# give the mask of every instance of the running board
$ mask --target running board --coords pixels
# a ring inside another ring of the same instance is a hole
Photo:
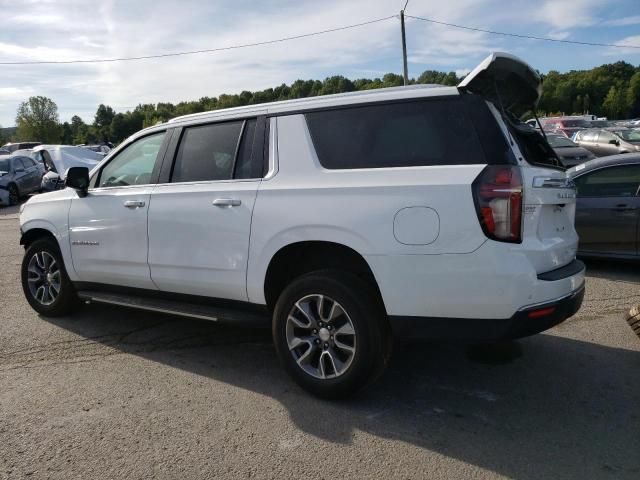
[[[211,321],[217,321],[268,325],[269,319],[268,315],[239,308],[221,307],[202,304],[196,304],[174,300],[151,297],[134,296],[118,293],[84,290],[77,292],[79,298],[86,303],[98,303],[114,305],[155,312]]]

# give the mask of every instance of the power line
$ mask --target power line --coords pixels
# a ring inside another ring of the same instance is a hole
[[[329,33],[360,27],[388,20],[397,18],[397,14],[389,16],[359,23],[330,29],[265,41],[222,47],[190,51],[141,56],[99,59],[54,60],[40,61],[30,61],[0,62],[0,65],[35,65],[52,64],[107,63],[123,61],[133,61],[149,59],[172,57],[208,53],[231,50],[278,43],[298,39]]]
[[[414,16],[406,14],[405,17],[451,27],[497,35],[507,36],[520,38],[562,43],[582,45],[593,46],[597,46],[640,49],[640,45],[630,45],[610,44],[602,43],[586,42],[567,40],[549,38],[523,34],[509,33],[489,30],[466,26],[434,20],[429,18]]]

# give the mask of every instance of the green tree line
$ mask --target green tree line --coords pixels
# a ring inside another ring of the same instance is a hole
[[[174,103],[140,104],[132,110],[117,113],[111,106],[100,104],[91,123],[86,123],[77,115],[73,116],[70,122],[59,123],[56,103],[45,97],[31,97],[18,108],[16,119],[17,131],[12,140],[19,141],[33,140],[51,143],[74,144],[104,142],[118,143],[140,129],[183,115],[218,109],[307,97],[403,85],[402,76],[389,73],[380,78],[351,80],[342,76],[332,76],[322,80],[297,80],[289,85],[285,84],[259,91],[243,91],[238,94],[222,94],[217,97],[203,97],[197,100]],[[590,113],[615,119],[640,116],[640,67],[620,61],[586,70],[563,73],[552,71],[544,76],[543,91],[538,108],[538,115]],[[457,85],[462,79],[453,72],[443,72],[428,70],[410,80],[410,84],[428,84]]]

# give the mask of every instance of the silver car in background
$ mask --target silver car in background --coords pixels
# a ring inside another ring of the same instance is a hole
[[[640,151],[640,131],[621,127],[613,127],[604,129],[589,129],[578,132],[574,137],[574,141],[579,145],[589,150],[599,157]]]

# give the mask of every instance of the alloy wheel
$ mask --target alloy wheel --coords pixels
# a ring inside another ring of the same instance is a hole
[[[300,368],[308,374],[318,379],[326,379],[338,377],[346,372],[353,361],[356,350],[356,334],[353,322],[344,308],[335,300],[325,295],[317,294],[311,294],[300,299],[293,306],[287,318],[286,325],[286,340],[291,354]]]
[[[60,294],[61,286],[61,272],[56,260],[49,252],[41,251],[34,254],[30,260],[27,268],[28,274],[28,282],[29,290],[33,298],[42,305],[47,306],[53,304]]]

